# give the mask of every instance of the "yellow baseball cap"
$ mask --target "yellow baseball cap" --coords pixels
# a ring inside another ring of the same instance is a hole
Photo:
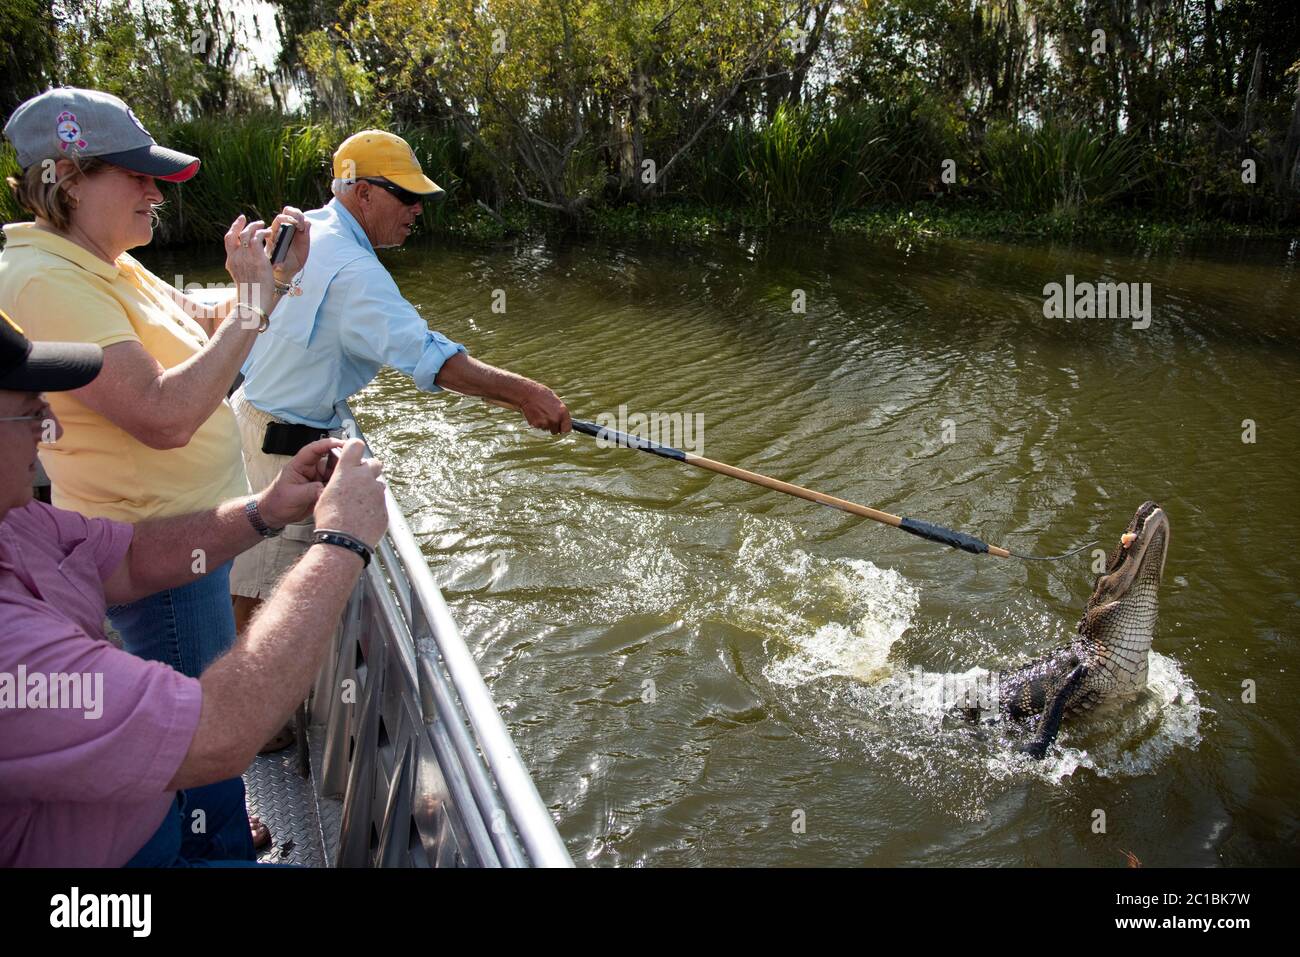
[[[385,179],[410,192],[421,195],[439,194],[445,191],[425,175],[410,145],[399,136],[380,130],[371,129],[361,131],[347,138],[333,154],[333,174],[335,178],[356,180],[374,177]]]

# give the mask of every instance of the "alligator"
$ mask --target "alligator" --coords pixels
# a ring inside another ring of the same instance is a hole
[[[1107,702],[1134,697],[1147,686],[1148,660],[1158,613],[1158,592],[1170,538],[1169,518],[1157,503],[1148,501],[1139,507],[1099,576],[1072,641],[1023,666],[993,674],[990,686],[995,690],[997,711],[1004,717],[1020,721],[1040,716],[1034,738],[1018,749],[1041,760],[1058,733],[1062,720],[1088,712]]]

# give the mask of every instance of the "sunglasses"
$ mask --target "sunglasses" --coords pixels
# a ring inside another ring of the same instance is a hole
[[[424,202],[426,197],[407,190],[382,178],[364,178],[363,181],[378,187],[390,193],[404,206],[409,206]]]

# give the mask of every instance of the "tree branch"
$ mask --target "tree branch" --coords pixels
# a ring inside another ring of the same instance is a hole
[[[746,76],[768,52],[793,19],[794,14],[789,14],[780,24],[778,28],[759,50],[751,55],[744,67],[739,72],[738,77],[724,95],[718,98],[713,108],[702,124],[694,132],[683,146],[677,150],[665,165],[660,169],[656,180],[662,183],[667,173],[676,162],[691,149],[702,134],[712,123],[745,81]]]

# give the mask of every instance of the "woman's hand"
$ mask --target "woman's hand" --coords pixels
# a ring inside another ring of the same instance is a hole
[[[309,225],[303,213],[295,207],[285,206],[273,221],[265,240],[268,257],[273,250],[274,240],[282,224],[290,223],[295,226],[294,236],[284,260],[274,268],[274,276],[277,281],[287,283],[302,270],[306,263],[309,252]]]
[[[266,248],[266,239],[269,232],[262,220],[249,221],[241,214],[232,224],[223,239],[226,252],[226,269],[237,285],[237,301],[257,306],[268,314],[273,307],[274,285],[272,269]]]

